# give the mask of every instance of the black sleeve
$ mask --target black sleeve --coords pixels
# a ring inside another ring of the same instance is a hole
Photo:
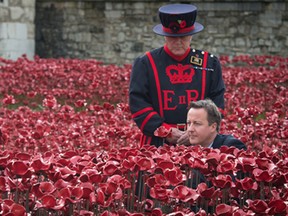
[[[154,110],[150,94],[149,72],[148,65],[148,60],[147,56],[137,57],[132,66],[132,71],[130,79],[129,94],[129,104],[133,119],[144,135],[152,136],[154,132],[164,121],[156,111]]]
[[[224,101],[225,85],[223,80],[222,71],[221,65],[219,60],[217,57],[213,56],[214,57],[209,57],[213,59],[213,71],[208,72],[211,73],[211,83],[209,89],[208,96],[219,108],[224,109],[225,107]]]
[[[228,135],[223,144],[224,145],[229,146],[227,147],[231,147],[233,146],[239,149],[242,149],[247,150],[247,148],[245,144],[241,141],[238,139],[237,139],[231,135]]]

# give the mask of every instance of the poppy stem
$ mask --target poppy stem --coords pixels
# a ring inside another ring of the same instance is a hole
[[[94,215],[98,215],[99,211],[98,213],[98,205],[96,203],[94,206]]]
[[[260,199],[263,200],[264,200],[265,195],[264,194],[264,186],[265,188],[264,183],[262,180],[260,183]]]
[[[18,177],[16,177],[17,181],[16,179],[16,185],[15,198],[15,203],[18,203],[19,199],[19,194],[18,194],[19,192],[18,188],[19,190],[18,185]]]
[[[128,188],[127,190],[127,194],[126,207],[128,211],[131,211],[131,198],[133,193],[133,189],[134,185],[131,184],[131,188]],[[131,174],[129,171],[127,174],[127,179],[130,183],[131,181]]]
[[[29,190],[26,190],[25,199],[25,206],[26,212],[29,212]]]
[[[69,215],[73,215],[73,204],[71,203],[69,203]]]
[[[208,206],[209,200],[207,199],[205,199],[205,211],[208,212]]]
[[[139,206],[139,202],[140,203],[142,202],[142,198],[144,194],[144,187],[143,178],[144,174],[143,176],[143,171],[139,171],[138,174],[138,179],[137,183],[138,187],[138,194],[137,192],[138,198],[138,203],[137,210]]]
[[[143,176],[142,181],[144,186],[143,189],[143,195],[142,199],[140,203],[140,212],[144,211],[142,212],[144,212],[145,206],[142,205],[143,201],[147,199],[148,191],[149,188],[147,187],[146,180],[147,174],[145,173],[143,173]]]
[[[135,196],[136,196],[135,193],[135,188],[136,176],[134,173],[132,180],[132,184],[131,184],[133,189],[132,190],[131,204],[130,208],[132,209],[129,209],[133,212],[134,212],[134,208]]]
[[[218,206],[218,201],[219,197],[217,194],[215,198],[215,203],[212,210],[214,214],[217,204]]]

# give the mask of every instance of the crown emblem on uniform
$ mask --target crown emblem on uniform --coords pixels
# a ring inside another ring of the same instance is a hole
[[[176,65],[171,65],[167,67],[166,68],[166,73],[169,78],[171,83],[174,84],[186,83],[190,83],[192,80],[193,75],[194,77],[195,72],[191,65],[185,65],[180,64]]]

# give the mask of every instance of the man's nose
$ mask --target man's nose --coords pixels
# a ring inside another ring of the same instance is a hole
[[[192,123],[191,124],[187,124],[187,131],[193,131],[194,129],[194,127]]]

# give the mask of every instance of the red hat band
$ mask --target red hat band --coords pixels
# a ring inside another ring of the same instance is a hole
[[[185,28],[180,29],[182,28],[175,28],[177,27],[172,28],[170,27],[171,28],[167,28],[163,26],[162,27],[163,31],[167,33],[179,33],[179,34],[191,32],[195,28],[194,25],[189,27]]]

